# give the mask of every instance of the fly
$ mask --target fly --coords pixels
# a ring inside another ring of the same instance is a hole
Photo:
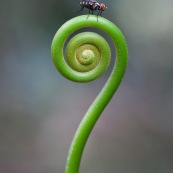
[[[93,15],[94,10],[95,11],[98,11],[97,16],[97,22],[98,20],[98,16],[100,15],[101,16],[102,15],[102,11],[104,11],[107,7],[106,8],[105,4],[98,2],[100,1],[92,0],[84,0],[80,1],[80,6],[82,7],[80,11],[81,11],[85,8],[89,9],[89,15],[91,11]],[[89,16],[88,14],[87,19]]]

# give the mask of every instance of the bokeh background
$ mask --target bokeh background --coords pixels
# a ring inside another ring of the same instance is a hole
[[[80,84],[69,81],[61,76],[56,70],[51,59],[50,48],[53,37],[59,27],[68,20],[74,17],[89,12],[85,10],[81,13],[75,13],[80,9],[79,4],[79,0],[65,0],[61,1],[57,0],[0,0],[0,173],[63,173],[65,168],[66,159],[71,141],[80,121],[88,108],[94,99],[98,94],[109,76],[111,69],[100,78],[95,81],[84,84]],[[103,1],[108,7],[107,11],[103,12],[103,16],[116,24],[122,31],[126,38],[129,50],[129,61],[127,71],[123,81],[120,87],[108,106],[103,113],[95,127],[89,139],[85,149],[81,164],[80,172],[83,173],[116,173],[173,173],[173,9],[173,0],[105,0]]]

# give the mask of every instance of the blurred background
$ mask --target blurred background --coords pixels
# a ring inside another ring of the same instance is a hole
[[[53,37],[60,26],[68,20],[78,15],[88,13],[87,9],[80,13],[75,13],[80,9],[79,0],[72,1],[68,0],[59,1],[57,0],[19,0],[15,1],[11,0],[0,0],[0,173],[63,173],[65,169],[66,159],[73,136],[81,120],[88,108],[100,91],[110,74],[111,69],[100,78],[95,81],[84,84],[80,84],[72,82],[64,78],[58,73],[53,64],[51,57],[50,48]],[[129,61],[127,70],[123,81],[118,90],[98,121],[89,139],[84,152],[81,164],[80,173],[87,173],[169,173],[173,173],[173,50],[173,0],[113,0],[105,0],[103,1],[108,7],[107,11],[103,12],[103,16],[116,24],[122,31],[126,39],[129,50]]]

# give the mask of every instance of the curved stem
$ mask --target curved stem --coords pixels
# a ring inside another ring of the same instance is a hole
[[[116,59],[114,67],[110,77],[100,93],[90,107],[80,124],[75,135],[71,145],[66,166],[66,173],[78,173],[79,171],[80,163],[83,151],[88,138],[93,128],[99,117],[114,94],[120,84],[125,72],[127,64],[128,54],[126,43],[123,35],[119,29],[111,22],[104,18],[98,16],[98,23],[95,16],[90,16],[86,21],[86,15],[82,15],[84,16],[79,16],[67,22],[63,28],[64,29],[68,28],[69,32],[70,33],[82,27],[93,27],[98,28],[102,30],[108,34],[112,40],[116,48]],[[82,76],[78,76],[78,72],[73,72],[74,76],[72,77],[74,81],[78,81],[78,78],[83,78],[86,74]],[[58,63],[54,61],[55,65],[59,68],[64,60],[60,60]],[[54,45],[52,46],[53,54],[55,54],[55,47],[58,47]],[[65,72],[61,72],[65,77],[70,75]],[[83,81],[87,81],[84,78]],[[72,24],[75,23],[75,25]],[[56,36],[55,39],[56,41]]]

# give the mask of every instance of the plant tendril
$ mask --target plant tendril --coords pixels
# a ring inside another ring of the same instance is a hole
[[[106,70],[110,62],[111,51],[108,44],[103,37],[96,33],[90,32],[85,32],[78,34],[71,39],[68,44],[66,50],[66,61],[63,54],[63,48],[66,40],[73,32],[82,28],[90,27],[99,29],[106,33],[112,40],[114,45],[116,49],[116,59],[114,67],[110,76],[105,85],[99,94],[86,113],[77,130],[72,142],[69,153],[66,166],[66,173],[78,173],[79,171],[80,163],[83,151],[88,138],[95,124],[103,111],[113,96],[121,82],[125,72],[127,64],[128,58],[128,52],[126,42],[122,33],[113,23],[106,19],[102,17],[98,16],[98,23],[96,20],[95,15],[91,16],[86,20],[87,15],[83,15],[74,18],[68,21],[59,28],[53,39],[52,44],[51,51],[54,64],[58,71],[64,76],[70,80],[77,82],[88,82],[93,80],[101,76]]]

